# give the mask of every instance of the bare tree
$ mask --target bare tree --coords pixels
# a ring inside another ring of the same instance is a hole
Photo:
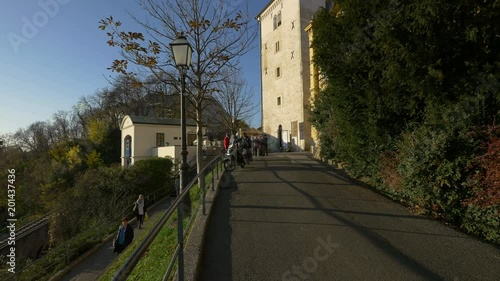
[[[144,21],[137,16],[131,15],[133,19],[145,29],[148,39],[140,32],[124,32],[119,30],[121,22],[115,20],[111,17],[100,21],[100,28],[107,31],[109,45],[120,48],[123,59],[114,61],[111,67],[113,71],[135,77],[147,73],[167,82],[176,81],[178,74],[174,71],[175,67],[169,44],[180,34],[185,34],[193,49],[192,65],[187,74],[187,91],[189,95],[188,100],[196,110],[197,136],[198,140],[203,138],[202,134],[204,101],[213,94],[219,83],[230,79],[231,72],[226,69],[238,70],[239,58],[250,50],[254,43],[257,35],[257,28],[251,24],[253,19],[248,12],[248,1],[238,7],[234,7],[234,1],[226,0],[137,0],[146,15]],[[202,155],[202,142],[198,141],[197,151],[198,156]],[[197,157],[198,173],[202,167],[202,157]],[[128,68],[129,62],[136,66],[136,70],[131,72]],[[179,83],[172,84],[179,92]],[[243,8],[243,12],[237,8]]]
[[[50,126],[50,133],[53,143],[60,142],[65,142],[69,140],[74,140],[81,139],[83,133],[83,129],[80,125],[78,121],[78,117],[75,111],[65,111],[61,110],[53,114],[52,119]]]
[[[47,122],[43,122],[39,121],[31,124],[25,129],[20,129],[14,134],[14,138],[17,140],[17,144],[24,149],[38,153],[43,153],[47,151],[52,143],[50,137],[50,124]]]
[[[87,133],[86,131],[89,125],[90,120],[95,118],[99,118],[99,116],[103,111],[105,107],[104,101],[102,98],[104,91],[109,91],[108,89],[104,89],[98,91],[93,95],[81,97],[78,102],[74,107],[74,112],[77,117],[81,127],[84,129],[84,136],[87,137]]]
[[[180,118],[180,97],[177,93],[177,89],[175,88],[176,80],[171,81],[164,79],[159,79],[154,76],[149,76],[141,83],[141,87],[143,88],[147,95],[146,104],[153,112],[149,113],[157,117],[176,118]]]
[[[221,82],[219,86],[219,90],[213,95],[220,105],[220,107],[214,107],[219,109],[215,118],[223,127],[225,129],[233,133],[236,133],[238,126],[238,121],[243,121],[249,124],[251,119],[259,110],[259,105],[253,102],[254,94],[251,88],[249,88],[244,78],[240,75],[235,75],[232,81],[226,80]]]

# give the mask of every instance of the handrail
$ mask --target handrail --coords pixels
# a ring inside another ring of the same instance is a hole
[[[182,216],[182,208],[181,204],[186,196],[188,196],[190,191],[195,184],[198,178],[206,173],[209,167],[213,167],[213,163],[217,163],[222,159],[222,155],[218,155],[208,163],[182,191],[177,197],[176,199],[165,212],[159,220],[129,257],[125,263],[115,275],[112,280],[116,281],[125,279],[130,273],[139,261],[173,213],[174,213],[177,208],[178,218],[178,223],[181,230],[178,230],[180,237],[178,246],[180,250],[176,252],[176,256],[182,255],[183,251]],[[179,272],[184,269],[179,267]]]
[[[16,240],[24,237],[28,235],[49,223],[49,219],[52,212],[51,212],[42,217],[27,224],[23,226],[18,230],[16,232]],[[4,248],[9,246],[7,242],[8,242],[8,235],[5,235],[7,236],[1,238],[0,243],[0,250],[4,249]]]

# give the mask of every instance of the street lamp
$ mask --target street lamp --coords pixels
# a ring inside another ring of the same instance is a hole
[[[178,38],[169,44],[171,48],[175,63],[179,70],[181,75],[181,150],[182,160],[180,168],[180,194],[186,186],[188,165],[187,162],[187,153],[186,123],[185,92],[185,79],[186,71],[189,67],[191,63],[192,49],[190,45],[185,36],[181,35],[177,37]]]
[[[186,70],[191,66],[192,48],[184,35],[179,35],[177,39],[170,43],[171,48],[175,63],[181,74],[181,151],[182,159],[180,169],[180,187],[179,196],[183,192],[187,184],[187,171],[188,173],[187,154],[186,120],[185,95],[186,97],[185,88],[185,80]],[[181,248],[178,257],[178,281],[184,281],[184,275],[183,236],[182,205],[180,203],[177,211],[178,215],[178,242]],[[187,194],[185,198],[190,198]]]

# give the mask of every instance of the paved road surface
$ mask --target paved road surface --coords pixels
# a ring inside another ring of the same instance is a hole
[[[412,214],[403,207],[369,190],[355,184],[304,154],[276,154],[256,160],[243,169],[238,168],[232,174],[232,180],[229,188],[221,190],[216,202],[208,230],[202,262],[201,281],[302,280],[451,280],[455,281],[486,280],[500,280],[500,248],[484,243],[450,228],[438,222]]]

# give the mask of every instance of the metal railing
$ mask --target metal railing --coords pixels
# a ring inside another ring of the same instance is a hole
[[[221,154],[210,161],[189,183],[165,212],[155,226],[150,231],[138,246],[120,269],[114,276],[112,280],[116,281],[121,280],[125,280],[135,267],[161,230],[177,209],[178,235],[177,245],[173,255],[164,275],[163,280],[167,280],[172,272],[176,261],[178,262],[178,273],[179,281],[184,281],[184,238],[185,236],[183,224],[183,206],[184,198],[189,195],[191,190],[198,180],[200,179],[202,194],[202,211],[205,216],[206,209],[205,204],[206,190],[205,177],[211,172],[211,185],[212,191],[214,191],[215,179],[215,174],[219,179],[219,170],[222,171],[221,163],[223,155]],[[187,229],[196,215],[192,215],[186,229]]]
[[[51,213],[48,214],[21,227],[20,229],[16,231],[16,240],[18,240],[26,236],[31,234],[32,232],[36,231],[42,227],[46,226],[49,222],[50,217]],[[0,241],[0,251],[4,249],[6,247],[10,247],[8,244],[8,235],[4,235]]]

